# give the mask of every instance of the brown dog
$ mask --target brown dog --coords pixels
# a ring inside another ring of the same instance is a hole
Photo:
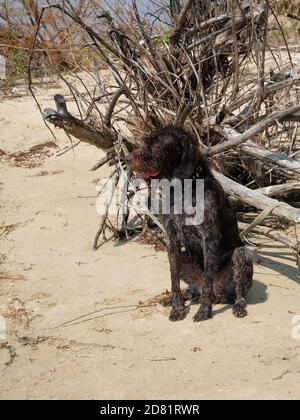
[[[184,186],[184,180],[192,180],[193,190],[193,199],[197,199],[196,181],[202,179],[204,184],[204,217],[201,223],[196,225],[186,225],[187,213],[176,214],[174,210],[175,206],[175,197],[171,195],[171,212],[160,216],[167,233],[168,252],[170,264],[172,285],[171,311],[170,320],[175,321],[185,318],[186,313],[184,301],[191,295],[183,296],[180,287],[180,278],[188,283],[193,296],[200,294],[201,305],[193,321],[201,321],[209,319],[212,315],[212,306],[213,302],[234,303],[233,313],[237,317],[243,317],[247,315],[246,308],[247,304],[246,299],[247,293],[252,284],[253,270],[253,263],[248,251],[243,245],[239,235],[236,214],[229,202],[224,190],[212,174],[207,161],[201,154],[197,140],[181,128],[173,126],[168,126],[145,138],[142,146],[127,157],[127,162],[133,171],[140,177],[144,179],[154,178],[171,180],[179,179]]]

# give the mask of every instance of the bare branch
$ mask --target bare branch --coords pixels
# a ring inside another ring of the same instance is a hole
[[[224,142],[213,147],[207,149],[203,151],[203,154],[207,156],[212,156],[226,151],[236,147],[247,141],[249,139],[265,130],[270,126],[283,118],[296,113],[300,111],[300,105],[295,105],[288,108],[278,112],[274,114],[270,117],[263,120],[258,123],[250,128],[242,134],[237,136],[226,142]]]

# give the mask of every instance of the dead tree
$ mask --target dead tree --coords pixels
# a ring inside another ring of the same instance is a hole
[[[154,1],[148,13],[142,12],[136,0],[132,0],[132,7],[122,14],[115,12],[108,3],[104,11],[95,1],[93,12],[87,19],[84,12],[76,12],[68,0],[63,5],[55,4],[44,7],[39,20],[36,37],[39,33],[46,10],[54,9],[79,26],[82,36],[78,47],[85,48],[88,64],[76,63],[76,72],[71,79],[60,75],[71,94],[71,100],[76,102],[79,115],[70,115],[63,96],[55,96],[57,110],[47,109],[43,113],[45,121],[65,130],[68,134],[102,149],[106,154],[92,169],[97,169],[105,164],[116,164],[114,176],[117,183],[122,171],[126,170],[122,161],[122,153],[135,146],[136,139],[157,127],[172,123],[189,129],[199,140],[199,146],[210,159],[223,186],[237,201],[253,206],[259,212],[270,207],[270,213],[293,224],[300,222],[299,210],[283,201],[272,207],[273,200],[269,198],[266,188],[280,184],[280,192],[290,190],[288,182],[299,180],[300,168],[298,143],[300,63],[294,61],[274,10],[270,2],[230,0],[188,0]],[[30,89],[34,84],[31,65],[35,54],[34,42],[29,62],[29,79]],[[269,33],[275,26],[280,39],[270,42]],[[108,224],[103,218],[98,238]],[[107,81],[103,80],[101,70],[109,74]],[[127,146],[119,153],[121,142]],[[84,80],[81,71],[84,71],[89,83]],[[298,188],[293,187],[293,193],[297,195]],[[278,241],[282,237],[274,235]]]

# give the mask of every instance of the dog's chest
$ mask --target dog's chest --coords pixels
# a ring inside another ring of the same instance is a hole
[[[187,253],[187,255],[194,256],[202,254],[202,246],[204,238],[203,231],[203,224],[195,226],[191,225],[192,226],[187,225],[186,222],[185,215],[164,215],[162,218],[162,222],[166,230],[167,239],[169,243],[174,240],[180,243],[181,250]]]

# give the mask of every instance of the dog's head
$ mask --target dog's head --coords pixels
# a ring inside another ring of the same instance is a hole
[[[177,178],[181,179],[190,178],[198,167],[201,165],[206,168],[206,162],[201,156],[199,149],[199,144],[195,138],[181,128],[173,126],[169,126],[161,129],[143,139],[142,146],[128,156],[126,160],[130,167],[138,177],[145,179],[154,178],[162,179],[163,178],[170,179]]]

